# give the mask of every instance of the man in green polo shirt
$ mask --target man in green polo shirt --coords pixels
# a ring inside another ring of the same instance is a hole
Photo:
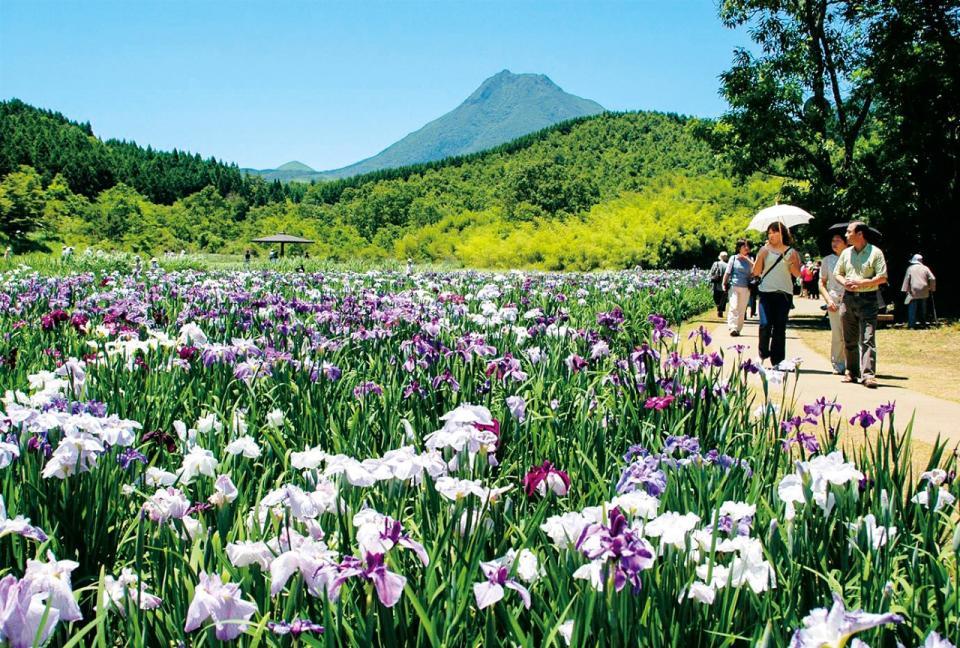
[[[846,239],[849,245],[840,255],[834,271],[835,276],[845,287],[841,317],[845,347],[846,372],[843,382],[860,382],[868,388],[876,388],[876,333],[879,305],[877,292],[880,285],[888,282],[886,264],[882,251],[867,241],[868,226],[864,222],[854,221],[847,226]]]

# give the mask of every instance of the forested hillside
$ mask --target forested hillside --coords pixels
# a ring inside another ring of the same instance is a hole
[[[3,133],[17,131],[17,145],[4,139],[2,158],[6,175],[0,183],[0,214],[8,223],[35,223],[34,231],[6,227],[3,235],[21,247],[64,242],[153,253],[171,250],[238,252],[249,246],[250,238],[279,231],[306,236],[318,242],[306,250],[311,256],[338,259],[391,257],[450,262],[479,267],[534,267],[561,269],[704,263],[741,230],[751,212],[775,198],[781,183],[764,179],[732,180],[700,135],[706,125],[699,120],[657,113],[606,114],[567,122],[483,153],[293,189],[242,179],[229,185],[237,167],[180,153],[160,153],[117,142],[99,142],[86,125],[20,106],[3,114]],[[68,144],[22,151],[33,142],[53,141],[54,134]],[[87,180],[80,171],[97,169]],[[265,200],[256,183],[269,189]]]
[[[0,177],[24,165],[33,167],[48,184],[58,173],[73,192],[91,198],[119,183],[127,184],[155,203],[169,204],[211,185],[224,196],[235,192],[256,205],[302,195],[302,187],[285,187],[279,183],[269,183],[260,178],[249,178],[235,165],[177,150],[166,152],[138,146],[135,142],[112,140],[102,141],[95,136],[89,123],[79,124],[56,112],[36,108],[15,99],[0,102]]]

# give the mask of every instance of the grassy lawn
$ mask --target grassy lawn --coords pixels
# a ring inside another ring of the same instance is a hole
[[[900,376],[908,379],[910,388],[923,393],[960,403],[960,320],[942,321],[940,326],[928,329],[910,330],[904,325],[889,326],[878,331],[878,357],[879,373]],[[827,355],[830,344],[830,330],[825,319],[803,318],[808,326],[794,329],[808,346]]]

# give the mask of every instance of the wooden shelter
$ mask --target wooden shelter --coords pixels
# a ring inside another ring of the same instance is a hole
[[[282,233],[263,237],[251,240],[255,243],[280,243],[280,257],[284,257],[285,247],[286,244],[311,244],[315,241]]]

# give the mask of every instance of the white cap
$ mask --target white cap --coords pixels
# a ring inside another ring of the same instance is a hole
[[[911,264],[915,264],[922,263],[923,259],[922,255],[918,254],[914,254],[909,263]]]

